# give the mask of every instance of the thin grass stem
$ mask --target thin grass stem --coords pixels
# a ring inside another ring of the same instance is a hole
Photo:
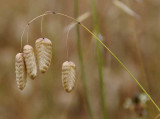
[[[103,72],[103,64],[102,59],[101,46],[99,42],[97,40],[96,46],[98,47],[96,49],[97,51],[98,68],[99,74],[100,83],[100,87],[101,103],[102,111],[103,115],[103,119],[107,119],[107,113],[106,104],[105,89],[104,83]],[[98,16],[95,2],[95,0],[91,0],[92,4],[93,21],[94,25],[94,31],[96,36],[100,35],[99,34],[98,19],[97,14]]]
[[[79,25],[76,25],[76,37],[77,43],[78,53],[80,65],[81,72],[81,76],[84,89],[85,93],[86,100],[89,113],[90,119],[94,119],[93,111],[90,103],[89,93],[87,83],[85,71],[83,60],[82,48],[81,47],[80,34]],[[78,0],[74,0],[74,15],[77,20],[78,17]]]

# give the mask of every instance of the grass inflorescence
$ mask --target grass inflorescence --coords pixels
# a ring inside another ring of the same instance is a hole
[[[160,108],[159,107],[152,98],[149,94],[143,87],[139,82],[128,69],[122,62],[109,48],[98,38],[96,34],[95,34],[84,25],[80,22],[74,18],[65,14],[61,13],[51,12],[53,11],[47,11],[49,12],[45,12],[45,14],[40,15],[36,17],[29,22],[28,23],[24,29],[24,30],[21,37],[21,43],[22,45],[22,41],[23,35],[25,31],[25,30],[28,26],[29,25],[34,21],[43,16],[51,14],[58,15],[65,17],[73,21],[74,21],[82,27],[96,39],[99,44],[101,44],[105,49],[106,50],[115,58],[118,62],[129,74],[134,80],[137,84],[147,96],[159,112],[160,112]]]

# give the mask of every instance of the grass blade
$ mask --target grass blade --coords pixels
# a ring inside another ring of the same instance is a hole
[[[89,93],[86,80],[85,71],[83,60],[82,50],[81,46],[80,37],[79,25],[76,24],[76,37],[78,50],[79,62],[80,62],[81,76],[83,85],[85,93],[86,101],[87,101],[87,105],[89,113],[90,119],[94,119],[93,112],[92,108],[91,107],[89,96]],[[74,0],[74,15],[76,19],[78,16],[78,0]]]
[[[96,48],[97,52],[98,68],[99,74],[100,84],[100,88],[101,102],[103,115],[103,119],[107,119],[107,112],[106,108],[105,95],[104,79],[103,78],[103,65],[102,61],[101,46],[100,44],[97,40],[96,46],[97,44],[97,50]],[[95,1],[96,0],[92,0],[92,9],[93,17],[94,27],[94,31],[96,36],[99,36],[98,19],[97,18],[97,11]]]

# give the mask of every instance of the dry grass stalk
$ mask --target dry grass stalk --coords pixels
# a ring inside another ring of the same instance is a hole
[[[116,6],[122,10],[129,15],[134,17],[138,19],[140,19],[140,16],[130,8],[122,2],[117,0],[114,0],[113,2],[115,6]]]
[[[36,60],[34,52],[34,48],[33,50],[32,46],[28,45],[25,45],[23,49],[25,61],[26,65],[27,71],[28,76],[32,79],[36,79],[35,78],[37,75],[37,69]]]
[[[45,38],[40,38],[38,39],[37,39],[35,44],[36,48],[37,57],[39,69],[41,72],[41,73],[45,73],[48,69],[51,63],[52,55],[52,43],[49,39]]]
[[[18,53],[15,58],[15,65],[16,79],[17,85],[20,90],[23,90],[25,88],[27,80],[26,79],[26,68],[24,58],[23,53]]]
[[[76,67],[74,63],[70,61],[71,62],[67,61],[63,63],[62,66],[62,84],[65,91],[69,93],[70,92],[73,90],[75,84],[75,80],[76,76],[75,77],[76,73],[76,70],[75,72]]]

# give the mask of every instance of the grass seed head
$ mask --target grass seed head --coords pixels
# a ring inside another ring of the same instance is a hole
[[[36,60],[34,52],[34,48],[33,50],[32,46],[28,45],[25,45],[23,49],[25,61],[26,65],[27,71],[28,76],[32,79],[36,79],[35,78],[37,75],[37,69]]]
[[[67,61],[63,63],[62,66],[62,84],[65,91],[69,93],[70,92],[73,90],[75,84],[76,72],[76,67],[74,63],[70,61],[71,62]]]
[[[45,38],[41,38],[37,39],[35,44],[36,48],[36,51],[38,63],[39,69],[41,72],[41,73],[45,73],[48,69],[51,63],[52,55],[52,43],[49,39]]]
[[[25,62],[24,58],[23,53],[18,53],[15,58],[15,67],[16,79],[17,85],[20,90],[23,90],[25,88],[27,80],[26,79],[26,69]]]

